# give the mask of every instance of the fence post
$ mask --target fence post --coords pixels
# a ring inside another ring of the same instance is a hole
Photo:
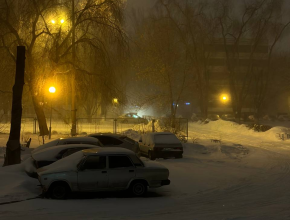
[[[152,132],[155,132],[155,119],[152,119]]]
[[[116,134],[117,132],[117,119],[114,119],[113,122],[113,133]]]
[[[188,140],[188,119],[186,119],[187,127],[187,142]]]
[[[38,132],[36,131],[37,125],[37,118],[34,118],[33,129],[33,134],[36,134]]]

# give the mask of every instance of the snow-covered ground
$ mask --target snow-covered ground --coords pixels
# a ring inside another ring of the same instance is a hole
[[[225,220],[258,219],[290,219],[290,140],[284,141],[280,140],[277,133],[288,133],[288,128],[276,127],[266,132],[260,133],[249,130],[245,127],[230,122],[219,121],[206,124],[193,123],[189,125],[189,141],[184,146],[184,159],[158,159],[157,162],[162,164],[169,168],[171,185],[152,190],[150,190],[146,198],[129,198],[121,194],[77,195],[69,200],[63,201],[37,198],[16,203],[5,204],[9,202],[16,201],[37,197],[40,192],[38,181],[27,176],[24,171],[24,166],[29,166],[28,162],[14,166],[0,168],[0,219],[30,219],[34,218],[51,219],[151,219],[180,219],[201,220],[221,219]],[[139,135],[131,130],[126,133],[137,140]],[[4,146],[8,136],[2,135],[0,139],[0,144]],[[23,159],[29,155],[29,149],[25,149]],[[39,141],[35,137],[32,142],[32,148],[38,145],[33,141]],[[0,148],[0,155],[4,154],[4,148]],[[222,142],[212,142],[211,138]],[[1,156],[0,163],[4,160]]]

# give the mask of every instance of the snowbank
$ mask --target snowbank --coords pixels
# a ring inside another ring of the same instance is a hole
[[[246,136],[250,139],[254,138],[257,139],[257,138],[261,140],[263,139],[269,141],[276,141],[280,140],[279,135],[280,134],[286,133],[290,133],[289,129],[285,127],[275,127],[265,132],[259,132],[252,130],[248,128],[243,124],[241,125],[234,122],[226,121],[222,120],[218,120],[216,121],[212,121],[206,124],[200,123],[202,122],[194,123],[190,123],[189,126],[189,131],[192,132],[198,131],[208,135],[209,139],[212,136],[217,137],[215,136],[220,136],[220,139],[224,139],[222,138],[229,136],[235,137],[242,136],[246,137]],[[202,131],[207,131],[207,134],[206,132]]]
[[[41,189],[36,185],[40,185],[37,179],[34,179],[28,176],[25,171],[27,168],[25,167],[30,167],[30,162],[31,161],[27,160],[26,161],[20,164],[0,168],[0,179],[1,177],[0,186],[0,203],[4,203],[9,202],[23,200],[30,198],[36,197],[37,196],[41,193]]]

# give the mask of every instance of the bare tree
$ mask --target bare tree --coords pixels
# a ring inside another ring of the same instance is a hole
[[[55,76],[55,74],[65,72],[70,74],[72,79],[72,73],[76,71],[76,80],[78,80],[78,73],[89,73],[82,64],[82,60],[86,60],[86,54],[79,54],[84,57],[80,57],[76,50],[83,45],[89,45],[97,50],[101,51],[101,59],[106,59],[108,63],[109,57],[106,53],[106,49],[104,45],[104,38],[117,42],[122,46],[125,41],[125,36],[121,26],[123,18],[122,13],[123,0],[105,0],[101,1],[85,0],[87,1],[67,0],[60,1],[52,0],[26,0],[28,1],[14,0],[10,1],[4,0],[0,0],[0,6],[1,14],[0,18],[1,36],[2,45],[9,53],[14,60],[15,58],[15,49],[17,45],[23,45],[27,47],[26,61],[27,65],[26,74],[26,82],[28,83],[40,129],[40,135],[47,135],[48,131],[43,108],[43,89],[47,78]],[[75,10],[71,9],[72,2]],[[74,93],[74,84],[71,93]],[[73,54],[76,54],[73,60]]]
[[[232,106],[238,120],[241,118],[241,112],[249,95],[252,91],[254,76],[256,81],[256,87],[259,91],[256,95],[258,107],[262,104],[268,87],[270,68],[273,50],[288,24],[277,24],[277,17],[281,16],[280,11],[284,1],[264,0],[257,0],[255,1],[244,1],[238,11],[231,5],[231,1],[218,1],[219,13],[218,18],[221,30],[222,42],[225,52],[227,70],[231,94]],[[276,33],[270,35],[274,31]],[[266,66],[267,69],[262,70]],[[268,53],[268,46],[270,48]]]
[[[182,2],[175,0],[164,1],[166,0],[160,0],[159,3],[163,7],[166,12],[166,14],[174,25],[186,51],[186,58],[188,59],[191,66],[191,75],[194,80],[193,84],[195,85],[197,94],[198,94],[199,105],[203,118],[207,117],[208,110],[209,92],[211,69],[211,64],[210,60],[213,53],[213,43],[217,33],[217,23],[215,18],[212,14],[212,9],[208,3],[203,1],[186,1]]]
[[[153,94],[150,99],[162,106],[166,106],[170,110],[171,126],[175,128],[175,119],[178,106],[182,100],[184,92],[188,85],[188,81],[189,77],[188,72],[188,67],[186,63],[186,54],[182,47],[179,37],[176,33],[175,28],[169,19],[163,16],[163,13],[157,8],[156,12],[143,20],[141,26],[135,29],[136,42],[136,51],[134,55],[134,67],[137,72],[139,79],[143,80],[144,84],[149,81],[151,86],[147,86],[148,94]]]

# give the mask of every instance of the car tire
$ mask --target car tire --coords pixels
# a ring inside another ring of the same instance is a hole
[[[153,151],[148,151],[148,158],[151,160],[155,160],[156,159],[152,152]]]
[[[147,191],[147,185],[145,181],[135,181],[131,184],[130,189],[130,191],[133,196],[138,197],[142,197],[142,196],[146,195]]]
[[[70,190],[68,186],[64,183],[56,183],[51,186],[49,191],[51,192],[49,193],[51,198],[54,199],[59,200],[63,200],[67,198],[70,192]]]

